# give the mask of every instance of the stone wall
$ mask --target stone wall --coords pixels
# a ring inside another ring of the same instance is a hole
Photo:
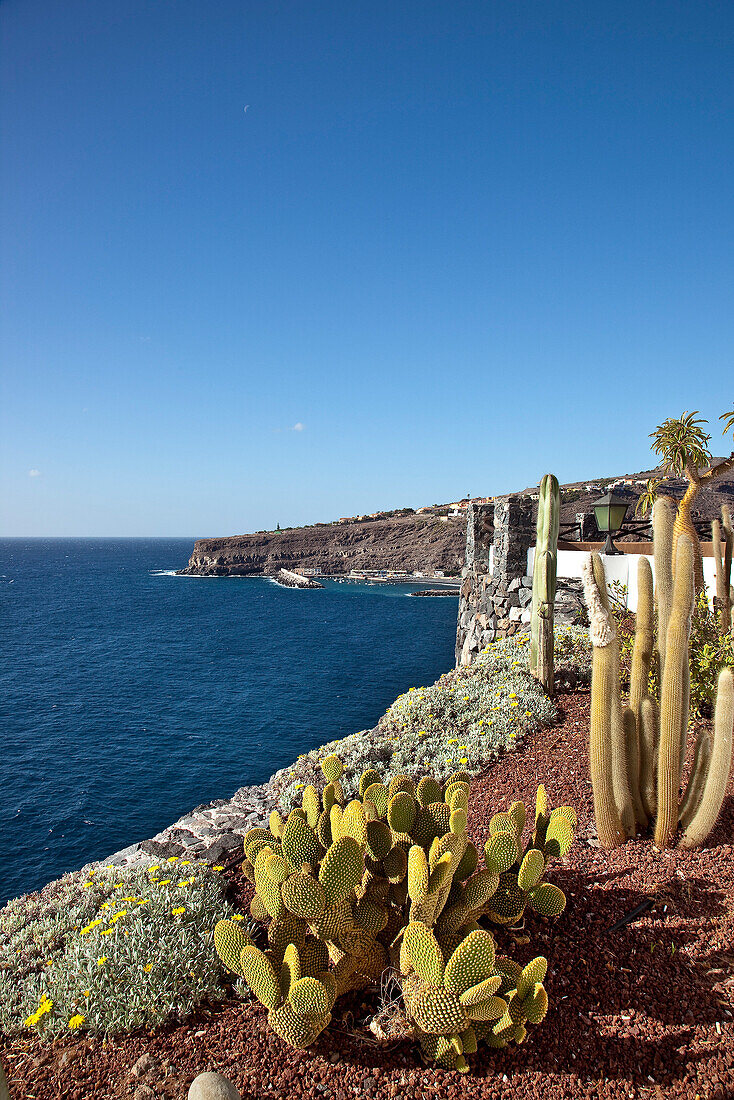
[[[532,578],[528,573],[528,551],[535,541],[535,527],[531,501],[528,497],[510,496],[492,504],[478,505],[470,504],[467,511],[467,539],[458,614],[456,649],[456,665],[470,665],[482,649],[493,640],[509,637],[521,630],[528,629],[531,616]],[[581,584],[579,580],[558,578],[555,605],[556,621],[562,623],[583,621],[584,614]]]

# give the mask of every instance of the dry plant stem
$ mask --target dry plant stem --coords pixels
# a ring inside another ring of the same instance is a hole
[[[678,824],[681,763],[681,745],[688,722],[688,692],[686,687],[688,666],[688,644],[694,593],[694,549],[691,540],[684,534],[678,540],[673,601],[666,639],[666,653],[661,692],[659,750],[658,755],[658,807],[654,843],[660,848],[670,847]]]
[[[714,723],[714,736],[710,762],[701,799],[695,813],[686,828],[680,844],[682,848],[696,847],[704,842],[714,828],[721,809],[731,769],[732,755],[732,738],[734,726],[734,675],[731,669],[724,667],[719,676]]]
[[[659,679],[662,680],[665,656],[665,646],[668,622],[672,603],[673,584],[672,567],[672,544],[675,502],[667,496],[660,496],[655,502],[653,510],[654,555],[655,577],[655,602],[657,606],[658,622]]]
[[[585,565],[584,582],[591,619],[591,636],[593,644],[592,685],[592,704],[590,722],[590,770],[593,790],[595,818],[600,845],[608,850],[624,844],[625,836],[616,803],[612,780],[612,721],[613,705],[619,705],[618,641],[609,610],[604,567],[597,553]]]

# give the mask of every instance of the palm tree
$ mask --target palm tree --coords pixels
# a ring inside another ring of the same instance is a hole
[[[697,419],[698,413],[685,411],[681,417],[667,419],[651,434],[653,451],[661,456],[668,472],[679,477],[685,476],[688,481],[688,487],[678,506],[674,527],[673,561],[678,538],[683,532],[691,539],[694,549],[695,582],[697,591],[704,588],[702,559],[699,541],[691,517],[692,504],[702,488],[734,468],[734,452],[726,459],[713,466],[709,444],[711,437],[702,427],[709,422],[703,419]],[[734,430],[734,411],[720,415],[719,419],[725,422],[722,435]]]

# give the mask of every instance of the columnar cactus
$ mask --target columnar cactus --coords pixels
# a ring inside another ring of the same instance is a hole
[[[673,845],[679,824],[683,831],[680,846],[689,847],[703,843],[715,825],[722,803],[732,761],[732,725],[734,721],[734,688],[731,671],[725,668],[719,679],[713,745],[704,733],[695,746],[693,771],[681,800],[681,773],[687,747],[690,683],[688,644],[695,593],[694,555],[692,542],[683,532],[678,539],[674,564],[672,560],[673,531],[672,512],[666,497],[655,503],[654,530],[660,685],[660,707],[648,693],[653,636],[652,580],[648,562],[639,564],[637,625],[633,652],[629,706],[622,711],[616,631],[610,613],[603,565],[598,555],[592,555],[583,566],[585,596],[590,615],[593,662],[590,737],[590,765],[598,836],[603,847],[614,848],[654,817],[654,840],[659,849]]]
[[[714,603],[719,623],[719,632],[722,636],[732,631],[733,624],[732,619],[731,582],[732,554],[734,547],[734,532],[728,507],[722,504],[722,521],[714,520],[712,524],[712,539],[716,573],[715,577],[716,591]],[[722,538],[724,543],[724,549],[722,554]]]
[[[320,795],[312,785],[304,790],[302,804],[284,820],[277,811],[270,815],[270,830],[254,828],[245,835],[243,871],[257,888],[251,904],[251,915],[267,925],[267,947],[261,947],[235,922],[223,919],[214,930],[216,952],[227,969],[245,979],[267,1011],[272,1029],[294,1048],[310,1045],[329,1023],[335,998],[352,990],[377,984],[389,964],[401,972],[405,1012],[426,1058],[462,1072],[480,1040],[495,1048],[525,1038],[527,1024],[541,1022],[549,1001],[542,983],[548,965],[540,957],[524,968],[496,954],[493,936],[481,923],[512,924],[521,918],[527,906],[545,918],[558,916],[566,906],[565,894],[543,878],[549,859],[564,855],[572,842],[577,815],[568,807],[549,810],[544,789],[539,788],[532,835],[523,843],[527,812],[520,801],[491,818],[483,865],[466,832],[470,787],[468,774],[458,772],[443,786],[428,775],[416,785],[408,776],[397,776],[386,786],[375,771],[365,772],[359,784],[360,797],[346,804],[340,782],[342,764],[334,755],[321,762],[327,785]]]
[[[541,481],[538,508],[536,541],[533,572],[531,619],[530,671],[541,683],[548,694],[553,695],[554,683],[553,647],[554,643],[554,609],[556,586],[557,558],[557,546],[560,516],[560,494],[558,479],[553,474],[546,474]]]

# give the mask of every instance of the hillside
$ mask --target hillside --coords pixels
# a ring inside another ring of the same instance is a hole
[[[342,574],[354,569],[362,570],[393,569],[430,572],[437,569],[456,574],[463,565],[465,542],[465,518],[450,519],[445,522],[432,515],[410,515],[378,520],[359,521],[197,541],[184,574],[214,576],[239,575],[272,575],[280,569],[311,568],[327,574]]]
[[[449,506],[432,506],[429,512],[415,513],[405,510],[335,523],[218,538],[201,539],[196,542],[187,567],[179,572],[185,575],[222,576],[274,575],[280,569],[310,568],[326,574],[344,574],[353,569],[370,570],[388,569],[430,572],[441,569],[448,574],[458,574],[463,566],[465,545],[465,514],[444,518]],[[635,500],[644,490],[647,479],[662,476],[659,469],[565,484],[561,488],[561,521],[574,524],[578,513],[590,513],[595,502],[612,486],[631,497],[628,518],[633,520]],[[694,519],[709,520],[720,514],[721,503],[727,503],[734,512],[734,478],[728,478],[703,490],[696,504]],[[685,490],[686,482],[672,480],[665,483],[665,492],[679,499]],[[519,495],[537,498],[537,487],[522,490]]]

